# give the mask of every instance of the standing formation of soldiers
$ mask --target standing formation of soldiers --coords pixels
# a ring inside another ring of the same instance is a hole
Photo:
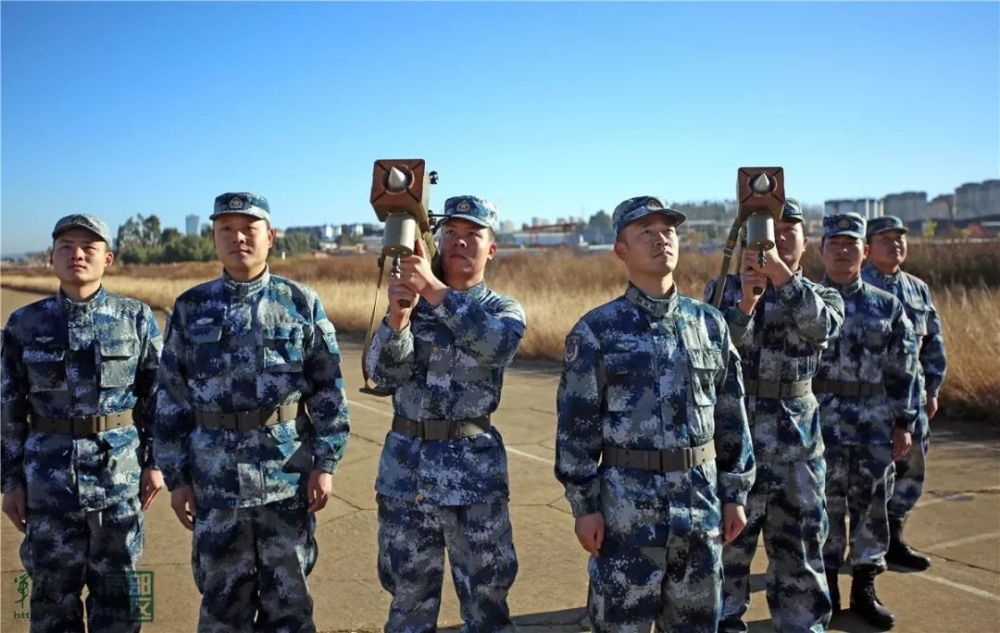
[[[615,251],[630,281],[624,295],[586,313],[568,334],[557,398],[556,478],[565,486],[580,544],[590,554],[588,610],[594,631],[746,631],[750,566],[762,531],[768,558],[766,592],[775,631],[822,631],[840,605],[838,570],[851,563],[850,608],[879,629],[892,628],[895,618],[876,595],[874,579],[888,564],[924,570],[931,562],[902,541],[902,529],[923,488],[929,432],[946,366],[940,326],[926,284],[899,269],[908,251],[901,221],[844,214],[824,218],[822,284],[803,277],[800,262],[807,244],[800,205],[789,199],[776,226],[776,248],[743,257],[740,272],[725,278],[721,309],[679,294],[673,276],[680,253],[677,228],[686,218],[655,195],[627,199],[614,210]],[[217,196],[211,220],[222,276],[178,296],[163,340],[148,305],[104,291],[101,278],[114,259],[108,226],[94,215],[67,215],[54,226],[51,262],[60,293],[15,311],[2,332],[2,510],[25,535],[20,556],[32,579],[32,632],[84,631],[82,592],[87,587],[86,626],[91,633],[140,630],[128,585],[144,546],[143,514],[165,484],[180,523],[192,532],[192,569],[201,600],[198,631],[315,631],[307,579],[316,561],[315,514],[326,506],[350,430],[336,332],[314,290],[269,272],[266,259],[275,235],[266,198],[237,191]],[[379,579],[392,597],[385,631],[411,633],[436,631],[446,550],[467,632],[514,631],[506,598],[518,571],[511,526],[506,451],[492,417],[499,405],[503,379],[526,329],[521,304],[486,287],[484,272],[497,251],[495,205],[474,195],[448,198],[440,226],[440,258],[432,263],[418,243],[388,284],[389,309],[365,354],[366,369],[379,388],[393,391],[393,421],[384,443],[377,478]]]

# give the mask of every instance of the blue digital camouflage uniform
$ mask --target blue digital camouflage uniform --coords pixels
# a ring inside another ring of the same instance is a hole
[[[306,579],[316,561],[315,517],[307,511],[306,489],[311,470],[333,473],[348,441],[349,423],[335,330],[314,290],[266,271],[250,282],[239,282],[227,275],[188,290],[177,299],[168,327],[160,370],[155,431],[156,457],[170,490],[192,485],[197,504],[192,546],[193,577],[202,596],[198,630],[202,632],[245,631],[315,631]],[[215,427],[195,420],[238,412],[270,412],[282,405],[300,405],[293,419],[242,430]],[[257,195],[240,193],[218,196],[215,215],[229,211],[267,218],[267,201]]]
[[[27,532],[21,548],[21,559],[32,580],[31,631],[61,633],[83,630],[82,588],[88,586],[86,605],[89,632],[139,631],[138,606],[130,599],[127,587],[143,550],[144,534],[139,499],[141,467],[152,466],[151,442],[152,402],[161,344],[160,333],[150,308],[140,301],[108,293],[102,288],[88,300],[76,302],[61,293],[14,311],[3,332],[2,363],[2,492],[25,488],[28,508]],[[135,423],[81,436],[32,430],[33,421],[77,418],[131,411]]]
[[[916,389],[916,338],[901,304],[895,297],[864,282],[859,278],[841,287],[825,278],[823,284],[839,291],[845,303],[845,318],[840,334],[823,352],[813,388],[820,403],[827,470],[826,493],[830,532],[823,549],[825,568],[835,573],[845,561],[847,545],[847,517],[850,516],[850,561],[853,568],[874,567],[881,571],[885,568],[884,558],[889,544],[889,528],[886,508],[893,481],[892,452],[893,429],[898,428],[912,432],[917,418],[918,397]],[[826,217],[825,236],[844,235],[864,239],[864,219],[854,213]]]
[[[919,365],[917,375],[917,389],[920,395],[919,417],[913,436],[913,447],[904,459],[896,463],[895,489],[888,505],[888,513],[891,518],[904,519],[914,507],[922,494],[926,471],[926,458],[929,447],[929,427],[926,408],[926,397],[937,397],[945,377],[947,367],[941,321],[931,299],[930,289],[925,282],[902,270],[894,274],[882,274],[868,261],[862,267],[862,278],[865,282],[889,292],[902,302],[905,311],[915,331],[919,347]],[[892,215],[870,222],[868,235],[881,230],[905,230],[901,222],[893,222]]]
[[[390,430],[383,446],[376,483],[379,525],[378,573],[383,587],[393,596],[385,631],[412,633],[435,631],[440,604],[446,547],[466,633],[513,630],[506,598],[518,570],[508,511],[509,488],[506,455],[501,435],[494,425],[486,432],[459,439],[421,439]],[[443,302],[435,307],[422,299],[415,305],[408,326],[398,332],[382,321],[366,354],[367,370],[379,388],[393,389],[394,414],[411,421],[468,420],[491,414],[499,405],[504,371],[513,359],[525,329],[525,314],[517,301],[488,289],[482,282],[465,291],[449,290]],[[483,223],[495,223],[495,211],[489,202],[467,195],[446,200],[445,213]]]
[[[665,299],[654,301],[631,284],[623,296],[589,312],[577,323],[567,338],[563,371],[557,397],[558,423],[555,470],[576,517],[601,511],[605,522],[605,536],[599,557],[590,557],[590,618],[595,631],[647,632],[655,621],[658,631],[715,632],[721,608],[721,504],[732,502],[744,505],[754,478],[754,460],[746,416],[738,353],[729,338],[727,325],[717,310],[706,304],[674,293]],[[690,448],[713,442],[718,458],[685,470],[666,472],[599,464],[602,451],[610,447],[645,450]]]
[[[825,469],[818,403],[811,391],[797,396],[777,398],[770,394],[752,392],[766,384],[793,385],[814,377],[822,350],[836,337],[843,321],[844,302],[836,290],[820,286],[802,276],[800,268],[782,289],[768,285],[751,315],[744,315],[738,307],[742,294],[739,274],[727,275],[721,304],[732,338],[740,354],[747,393],[747,408],[757,466],[756,480],[747,502],[748,525],[737,539],[724,548],[724,602],[720,631],[746,631],[743,617],[749,605],[750,566],[762,531],[767,555],[766,591],[773,624],[777,631],[822,631],[830,619],[831,605],[822,559],[822,547],[828,531],[825,498]],[[712,297],[715,280],[707,285],[705,299]]]

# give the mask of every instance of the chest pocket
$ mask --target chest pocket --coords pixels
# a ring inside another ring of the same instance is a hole
[[[216,375],[223,365],[224,360],[222,344],[222,325],[207,324],[205,325],[192,325],[187,328],[186,335],[190,344],[190,359],[191,363],[190,370],[195,377],[202,377]]]
[[[128,387],[133,384],[138,361],[139,343],[138,338],[124,338],[108,342],[100,341],[101,362],[100,375],[101,375],[100,384],[101,388],[119,388]]]
[[[266,371],[277,372],[301,372],[304,358],[303,341],[303,330],[301,324],[291,324],[264,328],[263,335],[263,367]]]
[[[606,380],[606,396],[607,410],[613,412],[623,412],[632,411],[655,404],[656,386],[654,378],[652,353],[646,351],[634,351],[605,353],[604,358],[604,368]]]
[[[65,361],[65,349],[53,346],[31,346],[23,348],[22,359],[27,370],[30,392],[53,391],[62,391],[67,389]]]
[[[687,350],[688,357],[691,367],[691,383],[693,399],[698,406],[708,406],[715,405],[717,401],[717,395],[715,385],[716,376],[724,367],[721,351],[714,348],[696,348]]]
[[[869,349],[876,351],[881,351],[887,348],[889,339],[891,335],[891,324],[889,320],[883,319],[870,319],[864,323],[864,340]]]

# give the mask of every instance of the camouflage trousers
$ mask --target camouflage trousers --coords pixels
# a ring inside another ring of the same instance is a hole
[[[90,592],[86,600],[87,630],[91,633],[119,633],[140,631],[138,604],[130,595],[130,582],[144,547],[143,515],[137,498],[100,510],[63,513],[46,513],[29,510],[26,534],[20,550],[21,559],[31,578],[31,633],[82,633],[85,627],[81,594],[85,584]]]
[[[916,505],[922,494],[926,472],[926,460],[929,449],[929,433],[925,433],[918,437],[914,434],[912,447],[905,458],[895,463],[895,486],[888,504],[888,516],[894,518],[905,519]]]
[[[316,562],[315,516],[308,512],[304,496],[299,496],[256,507],[225,509],[198,509],[193,533],[192,561],[195,583],[202,597],[198,626],[199,633],[222,633],[255,631],[281,633],[314,632],[313,603],[308,591],[306,579]]]
[[[850,560],[852,567],[871,566],[885,570],[884,557],[888,549],[889,537],[887,502],[892,490],[894,472],[891,446],[848,446],[828,444],[825,453],[827,468],[826,491],[827,509],[830,526],[829,534],[823,549],[824,566],[829,570],[838,570],[843,565],[848,543],[846,517],[850,516]]]
[[[759,461],[754,485],[750,492],[746,509],[748,524],[742,533],[723,550],[724,577],[723,592],[723,609],[719,632],[748,631],[743,618],[749,606],[750,567],[762,530],[768,562],[765,578],[766,594],[774,629],[779,632],[823,632],[830,619],[832,610],[821,551],[829,531],[825,499],[825,463],[822,457],[810,460],[787,463]]]
[[[647,633],[655,622],[657,632],[672,631],[715,633],[721,607],[722,569],[722,546],[718,526],[713,526],[711,530],[695,530],[683,535],[668,535],[666,544],[661,546],[645,546],[622,543],[616,539],[606,537],[598,557],[591,557],[589,562],[590,582],[588,609],[594,633]]]
[[[422,633],[435,631],[440,606],[444,568],[444,552],[447,547],[453,581],[458,595],[464,633],[491,633],[515,630],[508,613],[507,596],[518,570],[507,501],[465,506],[435,506],[378,495],[378,573],[382,585],[393,597],[384,631],[391,633]]]

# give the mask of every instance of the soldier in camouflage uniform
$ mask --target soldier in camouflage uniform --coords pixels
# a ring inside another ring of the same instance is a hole
[[[721,608],[722,544],[731,541],[746,524],[744,505],[754,478],[754,460],[743,400],[743,387],[738,355],[721,314],[712,306],[679,294],[673,280],[679,246],[676,228],[686,217],[654,196],[627,199],[615,209],[616,255],[625,262],[630,283],[624,295],[587,313],[567,336],[562,376],[557,397],[558,423],[555,474],[565,488],[574,516],[577,539],[591,555],[589,609],[594,631],[647,632],[655,621],[657,631],[715,632]]]
[[[393,596],[385,631],[415,633],[435,631],[442,590],[444,548],[448,551],[465,633],[512,631],[506,597],[518,571],[507,504],[509,495],[506,454],[501,435],[489,419],[499,402],[504,371],[513,358],[525,330],[525,314],[517,301],[488,289],[482,279],[486,265],[496,252],[497,213],[492,203],[472,195],[446,199],[440,241],[440,267],[444,282],[435,276],[418,239],[416,253],[402,260],[400,275],[389,280],[389,312],[376,332],[366,356],[367,368],[377,386],[393,390],[394,418],[383,447],[376,484],[379,527],[378,573],[383,586]],[[409,300],[409,307],[401,307],[400,300]]]
[[[886,506],[894,478],[893,459],[900,459],[909,449],[918,407],[915,374],[917,341],[900,302],[893,296],[862,281],[860,271],[868,249],[865,243],[865,220],[859,214],[849,213],[824,217],[822,252],[826,273],[823,284],[839,291],[845,303],[845,316],[840,335],[824,350],[813,387],[820,403],[827,470],[826,493],[830,532],[822,551],[834,612],[839,610],[838,570],[844,562],[847,545],[847,519],[850,515],[850,559],[852,570],[851,609],[880,630],[892,628],[895,616],[878,600],[874,585],[875,576],[884,571],[889,538]]]
[[[843,320],[844,305],[839,293],[804,278],[799,263],[809,239],[803,235],[801,207],[789,198],[775,227],[776,248],[764,252],[765,264],[759,266],[756,252],[744,251],[740,274],[727,276],[721,304],[733,339],[741,357],[757,471],[756,481],[747,501],[748,527],[724,552],[724,603],[720,631],[747,631],[743,618],[749,605],[750,567],[762,530],[769,563],[764,582],[773,625],[778,632],[823,631],[831,616],[831,606],[821,553],[828,529],[825,502],[825,467],[818,406],[810,382],[816,371],[820,353],[838,333]],[[707,286],[705,296],[712,297],[715,280]],[[759,297],[751,291],[757,287],[765,290]]]
[[[929,288],[925,282],[899,268],[907,256],[906,227],[896,216],[885,216],[871,221],[867,228],[869,255],[861,274],[865,282],[889,292],[900,300],[914,328],[919,348],[919,363],[917,369],[918,392],[920,396],[919,415],[913,436],[914,448],[901,460],[896,463],[895,489],[888,505],[890,532],[890,544],[886,559],[887,563],[916,570],[924,570],[930,567],[931,559],[915,551],[903,540],[902,533],[906,519],[921,496],[925,477],[926,459],[929,446],[929,420],[936,415],[938,408],[938,395],[946,373],[946,359],[940,319],[932,302]]]
[[[130,597],[129,587],[144,544],[143,513],[164,483],[151,454],[152,402],[161,344],[160,333],[149,306],[139,301],[105,292],[101,282],[105,269],[113,263],[110,232],[104,221],[89,215],[71,215],[57,221],[50,261],[60,282],[59,294],[14,311],[2,335],[2,470],[3,510],[26,535],[19,552],[31,579],[31,632],[82,632],[84,627],[81,591],[87,585],[87,629],[92,633],[139,631],[139,607]]]
[[[183,526],[193,530],[192,559],[195,581],[202,596],[198,630],[202,632],[253,631],[296,632],[315,631],[306,578],[316,562],[315,513],[326,505],[332,489],[332,475],[344,451],[350,431],[335,331],[313,289],[270,273],[265,260],[274,238],[267,200],[252,193],[225,193],[215,199],[213,235],[224,276],[192,288],[178,297],[169,323],[159,377],[161,387],[157,397],[156,456],[172,494],[172,506]]]

